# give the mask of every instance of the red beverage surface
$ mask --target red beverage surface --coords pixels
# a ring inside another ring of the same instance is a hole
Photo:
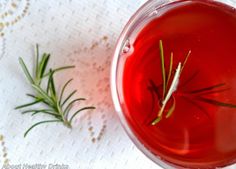
[[[235,162],[236,158],[236,108],[231,108],[212,104],[195,99],[193,91],[222,83],[224,91],[214,92],[209,92],[201,95],[205,98],[227,103],[236,104],[236,15],[235,10],[225,5],[209,1],[196,1],[191,1],[175,2],[173,6],[162,15],[155,18],[143,27],[135,39],[133,44],[134,51],[126,58],[123,73],[123,90],[121,94],[124,99],[122,106],[126,118],[131,129],[140,141],[152,152],[169,162],[179,166],[187,166],[191,168],[199,167],[204,168],[213,168],[216,166],[224,166]],[[174,55],[173,60],[173,67],[175,70],[179,62],[183,62],[189,50],[191,50],[191,54],[186,64],[180,77],[180,81],[176,92],[173,94],[176,100],[176,107],[172,115],[167,120],[165,117],[155,126],[151,125],[152,120],[156,117],[159,109],[158,104],[160,100],[148,90],[151,80],[158,86],[163,85],[162,76],[159,46],[159,40],[163,41],[166,68],[169,68],[170,56],[172,51]]]

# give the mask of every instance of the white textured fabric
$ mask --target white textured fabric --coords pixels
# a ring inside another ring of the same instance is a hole
[[[110,68],[110,64],[116,41],[123,27],[130,17],[146,0],[26,0],[0,0],[0,61],[1,65],[0,78],[0,110],[1,115],[0,126],[0,165],[2,166],[5,160],[9,160],[9,164],[13,165],[22,164],[60,164],[69,165],[71,169],[161,169],[138,150],[128,137],[121,126],[114,110],[110,94],[109,82]],[[93,105],[98,108],[91,112],[82,112],[75,121],[73,130],[69,130],[60,124],[53,124],[43,125],[36,128],[25,138],[23,138],[24,131],[34,123],[44,119],[48,119],[48,116],[41,116],[21,115],[20,111],[14,109],[15,106],[30,101],[24,94],[32,91],[25,78],[19,66],[18,59],[21,55],[28,65],[32,65],[34,60],[33,55],[33,47],[37,42],[40,46],[40,52],[48,52],[52,54],[51,63],[52,66],[58,66],[75,64],[76,68],[61,74],[57,76],[57,84],[61,85],[68,79],[73,77],[74,79],[70,89],[78,89],[78,96],[84,97],[88,99],[85,105]],[[101,132],[103,127],[104,132]]]
[[[114,110],[110,94],[109,82],[110,70],[110,64],[116,41],[122,29],[130,17],[144,2],[144,0],[34,0],[0,0],[0,60],[2,67],[0,73],[0,107],[1,113],[0,128],[0,132],[4,137],[4,143],[0,147],[0,166],[8,158],[11,165],[22,164],[62,164],[69,165],[71,169],[125,169],[123,168],[132,169],[159,168],[138,150],[128,137],[121,126]],[[48,52],[52,54],[51,63],[52,66],[58,66],[75,64],[76,68],[65,73],[58,74],[57,78],[58,84],[62,85],[67,79],[73,77],[74,81],[70,87],[71,89],[78,88],[78,96],[84,97],[88,99],[85,105],[93,105],[98,108],[91,112],[82,112],[78,117],[72,130],[70,130],[60,124],[49,124],[40,126],[36,128],[25,138],[23,138],[24,131],[34,123],[44,119],[48,119],[48,116],[41,116],[21,115],[20,111],[13,109],[16,106],[31,100],[24,95],[32,91],[25,78],[20,68],[18,61],[18,57],[23,57],[25,61],[28,65],[32,65],[34,60],[33,53],[33,47],[37,42],[40,46],[40,52]],[[99,137],[99,133],[103,125],[105,125],[103,134]],[[4,153],[7,153],[4,158]]]

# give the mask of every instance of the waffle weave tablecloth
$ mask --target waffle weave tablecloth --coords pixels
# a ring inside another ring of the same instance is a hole
[[[115,112],[112,102],[110,91],[110,71],[111,61],[117,39],[123,28],[132,15],[146,0],[0,0],[0,64],[1,66],[0,77],[0,165],[9,164],[14,169],[28,168],[35,169],[53,168],[56,169],[161,169],[138,150],[129,138],[122,127]],[[66,71],[56,76],[56,82],[60,86],[73,76],[74,80],[70,87],[71,91],[74,88],[78,90],[78,97],[84,97],[88,100],[83,104],[96,106],[96,110],[83,112],[78,116],[73,124],[73,130],[68,129],[61,124],[47,124],[37,127],[25,138],[23,136],[25,130],[33,124],[39,121],[48,119],[48,115],[31,116],[30,114],[22,115],[19,110],[14,109],[17,105],[31,101],[24,95],[33,91],[27,82],[18,62],[19,57],[23,58],[31,70],[34,62],[34,47],[37,42],[40,47],[40,52],[47,52],[51,54],[51,60],[50,65],[54,67],[68,65],[76,65],[75,69]]]

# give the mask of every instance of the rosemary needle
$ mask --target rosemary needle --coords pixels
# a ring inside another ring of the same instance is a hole
[[[165,67],[164,52],[162,40],[160,40],[159,43],[160,54],[161,60],[162,76],[163,82],[163,97],[162,95],[163,99],[164,99],[166,92],[166,76]]]
[[[35,71],[32,75],[30,72],[22,58],[19,58],[19,62],[24,73],[27,79],[34,91],[34,94],[26,94],[34,100],[32,102],[18,106],[14,109],[19,109],[31,107],[40,103],[48,108],[33,108],[26,110],[22,111],[22,114],[32,113],[32,116],[40,114],[46,114],[53,118],[49,120],[45,120],[38,122],[34,124],[25,132],[24,137],[26,137],[31,130],[38,126],[42,124],[59,122],[70,128],[72,127],[72,122],[77,115],[81,112],[87,110],[96,109],[92,106],[83,107],[73,113],[70,112],[71,108],[72,108],[74,103],[86,100],[85,98],[73,98],[77,91],[77,89],[68,94],[68,96],[64,98],[65,91],[67,87],[72,81],[73,79],[68,80],[63,86],[61,91],[57,92],[57,87],[54,80],[54,75],[59,72],[68,69],[74,68],[76,66],[66,66],[53,69],[51,67],[49,70],[47,69],[50,58],[50,54],[44,53],[39,59],[39,47],[40,46],[36,45],[36,53],[35,51],[36,58]]]

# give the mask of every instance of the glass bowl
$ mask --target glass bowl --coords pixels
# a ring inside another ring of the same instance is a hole
[[[174,7],[177,2],[186,3],[190,2],[192,0],[149,0],[133,15],[124,28],[121,34],[117,43],[113,58],[111,72],[111,87],[112,97],[114,105],[119,117],[122,124],[127,133],[136,146],[148,157],[157,164],[165,168],[171,169],[178,168],[191,168],[188,166],[181,166],[167,160],[161,156],[153,153],[143,142],[142,139],[138,138],[136,134],[132,128],[129,124],[129,121],[124,113],[128,109],[125,105],[125,100],[123,94],[123,75],[124,65],[126,61],[129,56],[134,50],[132,45],[136,39],[141,30],[149,23],[153,20],[163,15],[167,11]],[[222,3],[230,6],[233,11],[236,6],[236,1],[214,0],[217,2]],[[235,164],[235,160],[228,163],[231,164]],[[196,166],[196,168],[201,168],[201,166]],[[194,0],[199,1],[201,0]],[[211,168],[211,166],[208,167]]]

